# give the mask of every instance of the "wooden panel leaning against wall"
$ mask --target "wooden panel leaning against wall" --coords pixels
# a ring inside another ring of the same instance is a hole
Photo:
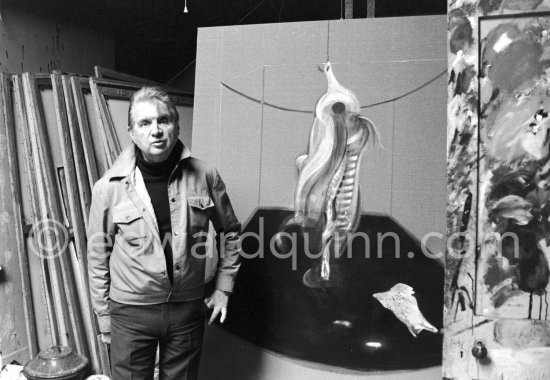
[[[38,199],[35,170],[27,117],[27,111],[21,75],[14,75],[12,79],[13,83],[13,91],[16,114],[15,120],[17,151],[19,162],[21,197],[22,218],[24,223],[26,253],[28,261],[34,313],[43,317],[34,319],[36,327],[36,337],[39,348],[55,344],[56,329],[52,329],[53,312],[50,292],[47,285],[47,268],[46,263],[38,252],[34,237],[30,232],[32,226],[37,224],[40,219],[38,205]]]
[[[450,379],[550,379],[550,323],[548,317],[548,280],[550,276],[548,243],[550,239],[548,212],[550,198],[547,183],[549,153],[548,148],[548,68],[550,15],[531,13],[550,10],[550,2],[546,0],[520,1],[450,0],[449,4],[448,29],[448,93],[447,174],[448,178],[447,233],[450,246],[446,254],[445,324],[443,376]]]
[[[29,182],[34,181],[37,196],[32,206],[40,217],[33,225],[32,231],[36,240],[44,238],[47,244],[39,247],[39,254],[43,268],[44,288],[53,343],[71,346],[79,353],[89,357],[94,371],[99,369],[99,358],[96,340],[97,333],[96,324],[90,308],[85,265],[86,243],[77,188],[73,155],[62,86],[60,77],[53,75],[24,73],[22,77],[22,81],[28,121],[32,161],[28,164],[33,166],[35,178],[29,178]]]
[[[0,243],[1,247],[0,262],[0,327],[0,342],[2,361],[9,363],[14,360],[20,362],[30,359],[37,353],[37,346],[33,306],[25,244],[25,239],[23,235],[22,203],[21,190],[19,183],[19,163],[16,151],[15,126],[13,102],[13,88],[10,76],[6,74],[0,74],[0,154],[2,158],[0,165],[0,207],[2,214],[2,223]]]

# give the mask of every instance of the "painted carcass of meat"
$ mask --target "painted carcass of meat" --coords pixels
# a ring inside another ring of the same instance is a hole
[[[339,256],[345,244],[347,235],[355,229],[360,216],[359,169],[362,155],[369,139],[376,143],[378,139],[374,124],[360,113],[360,103],[354,94],[339,83],[335,77],[331,63],[324,64],[324,70],[328,84],[327,90],[317,102],[315,110],[315,117],[311,130],[307,154],[297,158],[296,163],[299,171],[294,200],[295,212],[293,218],[286,222],[277,238],[277,245],[284,250],[285,245],[284,232],[297,227],[303,232],[307,231],[308,247],[317,247],[321,256],[320,262],[304,274],[304,283],[310,287],[333,286],[338,282],[338,276],[331,273],[331,259]]]

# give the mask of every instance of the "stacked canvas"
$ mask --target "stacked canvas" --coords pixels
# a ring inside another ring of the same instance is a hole
[[[11,206],[15,227],[14,243],[19,261],[28,344],[30,356],[36,355],[38,350],[59,344],[73,347],[77,352],[89,358],[94,373],[109,374],[107,349],[98,338],[97,322],[91,308],[87,277],[86,252],[86,229],[93,185],[110,166],[126,144],[130,143],[126,130],[126,121],[129,98],[143,84],[74,75],[25,73],[21,75],[0,74],[2,117],[0,124],[7,148],[9,182],[13,200]],[[193,96],[177,91],[170,91],[184,119],[189,119],[192,111]],[[190,143],[192,125],[183,121],[180,134],[182,139]]]

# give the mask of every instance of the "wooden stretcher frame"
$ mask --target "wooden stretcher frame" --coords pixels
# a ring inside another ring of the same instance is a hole
[[[121,147],[117,137],[114,123],[107,104],[108,99],[130,99],[133,93],[143,87],[143,84],[121,82],[121,81],[104,80],[92,77],[89,81],[90,88],[92,92],[98,124],[102,127],[103,131],[101,134],[103,140],[103,144],[106,152],[108,165],[111,166],[121,152]],[[194,95],[181,91],[168,89],[167,92],[172,98],[176,105],[180,105],[193,106]]]
[[[34,226],[42,219],[41,208],[39,207],[37,177],[35,172],[34,157],[33,149],[31,145],[31,139],[28,124],[27,112],[21,75],[13,75],[12,80],[14,91],[14,99],[16,112],[21,124],[21,132],[25,158],[24,162],[26,175],[29,185],[29,190],[32,212],[32,220]],[[55,315],[53,301],[53,291],[49,283],[49,266],[47,261],[42,258],[39,261],[40,265],[42,290],[46,312],[48,335],[50,336],[52,345],[59,344],[57,321]]]
[[[68,248],[73,250],[72,254],[76,255],[78,270],[74,275],[84,293],[79,298],[82,314],[87,323],[84,324],[91,364],[94,372],[97,373],[101,371],[101,362],[97,337],[99,332],[91,304],[91,300],[88,282],[86,251],[87,253],[86,228],[87,211],[91,200],[90,186],[87,180],[85,160],[81,142],[75,105],[69,78],[53,74],[51,77],[58,128],[64,170],[63,175],[65,180],[61,179],[61,189],[68,201],[67,214],[69,225],[73,229],[74,245]]]
[[[110,115],[106,100],[104,95],[98,88],[98,84],[90,78],[90,88],[92,93],[95,113],[96,118],[101,138],[107,161],[107,166],[111,167],[121,151],[121,147],[117,137],[114,124]]]
[[[94,147],[89,119],[95,114],[93,110],[88,109],[85,99],[85,94],[91,94],[89,86],[88,77],[62,75],[61,79],[67,112],[70,133],[76,173],[76,179],[80,197],[81,215],[74,217],[83,221],[86,228],[91,202],[91,191],[95,182],[99,179],[99,174]],[[91,299],[87,299],[89,306],[85,306],[91,316],[93,323],[92,330],[87,329],[89,347],[92,354],[92,365],[94,373],[100,373],[107,376],[111,376],[108,349],[108,345],[103,342],[97,326],[97,322],[91,306]],[[86,281],[87,296],[89,296],[89,287]],[[105,161],[105,156],[98,159]],[[91,333],[96,334],[93,338]],[[87,272],[85,278],[87,279]]]
[[[71,76],[70,81],[78,122],[78,127],[80,134],[88,178],[90,189],[100,177],[101,173],[97,164],[97,160],[101,160],[102,162],[106,162],[106,157],[104,149],[99,150],[103,153],[102,157],[98,157],[94,150],[94,144],[91,131],[92,127],[88,121],[96,115],[95,109],[88,109],[85,99],[86,94],[91,95],[88,77],[75,76]]]
[[[84,227],[87,228],[87,219],[91,202],[91,191],[93,184],[97,179],[97,170],[93,156],[89,156],[84,148],[84,144],[89,142],[90,133],[86,115],[81,114],[87,110],[81,108],[81,103],[77,103],[71,81],[71,77],[63,75],[61,78],[62,91],[67,115],[67,120],[74,163],[79,200],[81,212],[78,217],[84,220]],[[57,77],[52,77],[52,82],[58,82]],[[91,159],[92,163],[88,164]]]
[[[11,75],[2,73],[0,76],[0,87],[2,108],[0,111],[2,114],[6,140],[8,164],[9,168],[9,178],[12,197],[13,216],[15,225],[15,232],[16,254],[18,259],[19,273],[22,291],[22,296],[28,350],[30,359],[36,357],[38,348],[31,286],[30,281],[29,265],[23,230],[22,205],[22,196],[19,177],[19,164],[16,149],[15,121],[14,120],[12,96],[13,92]]]
[[[145,85],[161,86],[161,84],[157,82],[129,74],[124,73],[114,70],[99,66],[94,66],[94,72],[96,77],[103,80],[114,80],[135,83],[139,83]]]
[[[24,73],[22,77],[23,81],[23,88],[27,110],[27,117],[33,153],[38,194],[38,204],[41,211],[41,216],[53,220],[57,227],[63,225],[63,217],[62,202],[59,197],[60,187],[57,181],[49,142],[46,130],[46,125],[40,97],[40,87],[52,88],[51,76],[47,74],[38,74]],[[65,243],[58,234],[54,240],[61,249],[43,253],[47,259],[52,289],[54,308],[60,344],[73,346],[78,352],[87,356],[88,350],[84,340],[84,329],[80,315],[80,310],[73,271],[70,262],[69,242]],[[53,239],[52,234],[45,234],[50,247],[58,247],[49,239]],[[66,238],[70,236],[68,232],[60,234]]]

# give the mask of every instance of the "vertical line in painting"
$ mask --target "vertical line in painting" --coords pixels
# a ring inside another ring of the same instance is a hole
[[[393,197],[394,187],[393,189],[394,181],[394,177],[395,173],[394,172],[395,144],[395,101],[392,101],[392,117],[391,136],[390,138],[392,146],[391,153],[391,161],[390,165],[391,169],[390,182],[390,207],[389,214],[393,217]]]
[[[330,21],[331,20],[327,21],[327,62],[331,61],[330,60]]]
[[[216,153],[216,169],[217,167],[220,171],[220,161],[221,139],[221,131],[222,113],[222,109],[223,89],[223,85],[221,82],[219,85],[219,92],[218,121],[218,125],[217,127],[218,137]]]
[[[265,72],[266,66],[264,65],[262,69],[262,85],[261,108],[261,112],[260,133],[259,166],[258,188],[257,205],[260,206],[261,192],[262,175],[263,155],[263,141],[264,119],[264,113],[265,91]]]

